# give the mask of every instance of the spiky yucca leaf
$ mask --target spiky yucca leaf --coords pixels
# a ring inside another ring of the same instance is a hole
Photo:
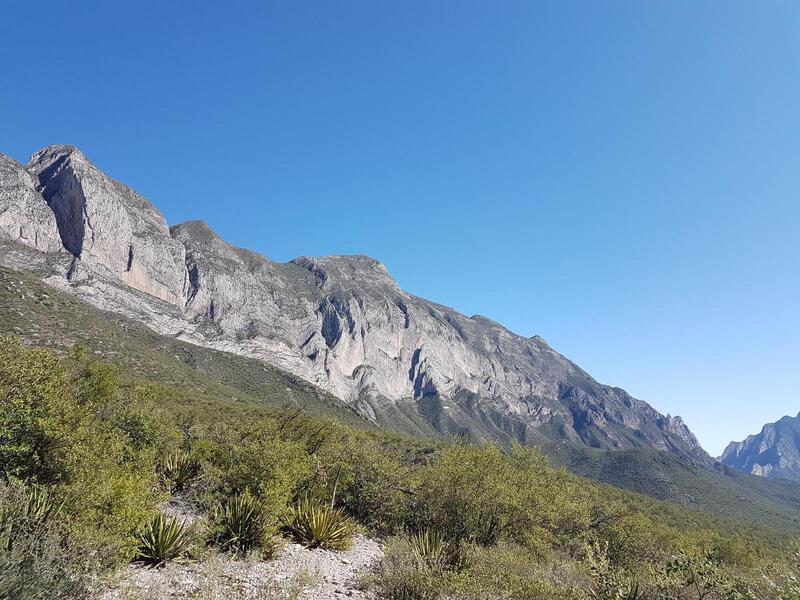
[[[431,529],[425,529],[410,534],[408,539],[411,551],[419,567],[443,570],[450,569],[459,570],[465,566],[465,557],[460,544],[447,542],[439,532]]]
[[[176,518],[168,517],[159,512],[155,514],[143,528],[139,534],[138,560],[154,566],[159,566],[182,555],[188,547],[189,539],[184,522],[179,522]]]
[[[161,461],[159,465],[159,472],[163,480],[168,484],[170,488],[176,491],[182,491],[200,477],[202,469],[200,462],[184,451],[177,450]]]
[[[413,556],[420,566],[431,567],[439,567],[444,568],[445,564],[445,544],[444,539],[436,530],[426,529],[425,530],[413,533],[409,535],[409,542]]]
[[[229,498],[223,505],[218,507],[214,515],[215,539],[224,549],[236,553],[244,553],[257,548],[261,548],[268,554],[273,552],[272,538],[269,534],[266,520],[260,502],[250,494],[246,493]]]
[[[295,540],[310,548],[321,548],[331,550],[344,550],[350,547],[354,531],[354,525],[351,519],[345,515],[341,509],[331,507],[327,504],[307,498],[292,506],[288,517],[285,522],[285,527]]]
[[[27,493],[27,497],[23,498],[17,505],[0,510],[0,549],[10,551],[15,538],[25,531],[31,531],[43,525],[58,514],[63,506],[64,502],[57,502],[47,487],[39,486],[32,486]]]

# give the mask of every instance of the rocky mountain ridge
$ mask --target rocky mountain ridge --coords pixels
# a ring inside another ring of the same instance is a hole
[[[373,421],[403,431],[409,423],[423,424],[443,434],[466,434],[477,438],[523,441],[564,440],[591,447],[613,449],[653,447],[704,462],[711,460],[679,417],[665,416],[618,388],[602,385],[537,337],[520,337],[487,318],[464,316],[454,310],[404,292],[380,262],[365,256],[302,257],[287,263],[273,262],[258,253],[230,246],[200,220],[169,227],[157,209],[131,189],[105,175],[78,150],[69,146],[51,146],[34,154],[25,167],[0,154],[0,263],[35,273],[50,284],[69,290],[98,307],[131,316],[161,333],[228,352],[253,357],[290,372],[330,392]]]
[[[741,442],[731,442],[725,449],[721,458],[722,463],[751,474],[771,478],[779,478],[800,481],[800,413],[796,417],[785,416],[776,422],[764,425],[760,433],[749,436]]]

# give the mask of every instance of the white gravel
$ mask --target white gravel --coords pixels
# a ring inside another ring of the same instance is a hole
[[[365,600],[375,598],[371,593],[359,589],[359,576],[367,572],[383,558],[383,549],[380,542],[356,534],[352,549],[344,552],[334,552],[322,550],[309,550],[297,544],[287,544],[276,559],[269,561],[231,560],[224,556],[216,556],[204,561],[170,564],[159,570],[134,565],[123,571],[115,585],[100,597],[104,600],[196,598],[212,599],[305,600],[332,600],[350,598]]]

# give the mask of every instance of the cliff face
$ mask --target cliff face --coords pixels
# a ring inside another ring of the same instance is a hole
[[[764,425],[760,433],[749,436],[742,442],[731,442],[724,451],[721,460],[725,464],[748,473],[765,477],[787,479],[800,481],[800,415],[795,417],[785,416],[776,422]]]
[[[80,266],[93,268],[126,285],[174,304],[182,304],[186,279],[183,246],[172,239],[164,218],[154,206],[132,190],[108,177],[87,160],[79,150],[68,146],[52,146],[34,154],[27,166],[27,171],[37,180],[37,188],[52,210],[64,248],[80,260]]]
[[[451,309],[405,293],[380,262],[364,256],[305,257],[279,264],[250,251],[229,246],[202,222],[192,221],[167,229],[161,214],[138,194],[105,176],[76,149],[59,145],[35,154],[27,168],[53,213],[63,245],[75,257],[68,273],[51,275],[49,282],[64,286],[63,274],[70,276],[72,290],[100,307],[132,315],[155,329],[197,343],[256,358],[296,374],[329,391],[375,421],[400,430],[431,430],[505,440],[567,440],[597,448],[655,447],[703,461],[710,460],[680,418],[665,416],[620,389],[601,385],[537,337],[524,338],[481,316],[467,317]],[[29,219],[18,210],[17,219],[26,224]]]
[[[0,236],[44,252],[58,252],[62,246],[54,215],[43,198],[36,189],[36,179],[14,160],[0,154]]]

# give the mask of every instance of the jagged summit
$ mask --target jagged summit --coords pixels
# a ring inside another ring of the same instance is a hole
[[[136,192],[105,175],[73,146],[51,146],[34,154],[26,169],[11,160],[0,160],[0,236],[15,248],[24,245],[43,256],[67,256],[71,261],[48,260],[52,284],[65,286],[91,303],[135,318],[157,330],[195,343],[259,359],[290,372],[329,391],[377,423],[402,430],[470,435],[476,438],[527,442],[564,440],[594,448],[623,449],[647,446],[706,462],[710,459],[680,419],[666,416],[620,389],[600,384],[536,336],[525,339],[485,316],[466,317],[453,309],[404,292],[380,261],[362,255],[297,258],[287,263],[274,262],[261,254],[230,245],[202,221],[189,221],[169,228],[160,212]]]
[[[33,153],[30,158],[28,164],[28,168],[32,168],[39,163],[52,161],[52,160],[64,157],[72,157],[77,160],[89,162],[81,150],[75,146],[62,144],[54,144],[41,149]]]
[[[724,451],[721,460],[724,464],[755,475],[773,478],[782,478],[800,481],[800,413],[796,417],[785,416],[774,423],[769,423],[763,426],[760,433],[748,436],[743,442],[731,442]]]

